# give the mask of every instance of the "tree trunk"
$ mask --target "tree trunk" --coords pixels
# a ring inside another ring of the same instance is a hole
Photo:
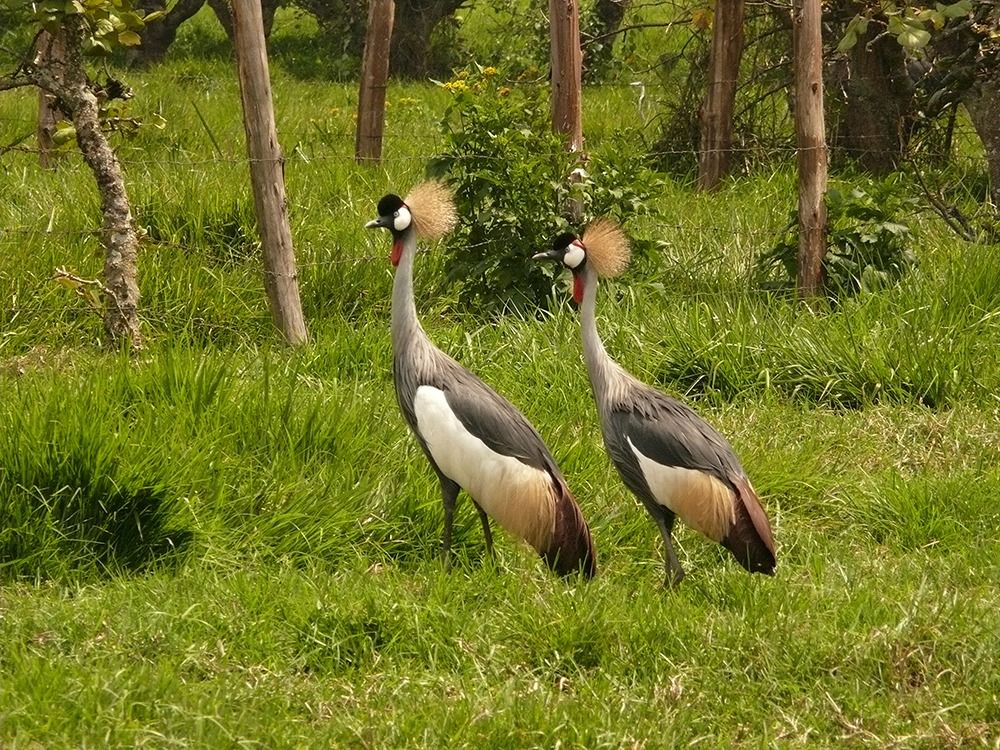
[[[53,137],[57,124],[62,118],[57,99],[54,95],[39,87],[36,136],[38,144],[40,166],[44,169],[55,169],[58,157]],[[64,67],[65,52],[62,33],[55,36],[43,30],[38,37],[36,47],[35,66],[57,72]]]
[[[234,0],[234,21],[237,61],[257,222],[262,241],[265,283],[273,321],[290,345],[306,344],[308,336],[300,301],[297,272],[287,211],[283,171],[284,161],[276,131],[261,9],[259,0]]]
[[[225,31],[231,42],[234,38],[233,18],[230,0],[207,0],[209,5]],[[281,0],[261,0],[265,40],[269,38],[273,25],[274,17]]]
[[[593,25],[590,29],[590,42],[587,46],[587,69],[584,74],[598,74],[611,62],[615,44],[620,35],[616,33],[624,20],[627,10],[631,4],[631,0],[595,0],[593,7]]]
[[[393,77],[420,79],[432,74],[443,74],[445,71],[435,71],[431,57],[431,37],[436,26],[444,19],[454,14],[465,0],[399,0],[396,5],[396,21],[390,54],[390,72]]]
[[[581,93],[582,83],[582,53],[579,28],[579,6],[577,0],[549,0],[551,38],[551,88],[553,129],[565,137],[568,150],[578,155],[581,162],[585,159],[583,147]],[[569,201],[568,212],[572,220],[577,223],[582,219],[583,205],[579,195],[574,195]],[[570,176],[571,185],[579,182],[581,175],[577,169]]]
[[[798,221],[799,241],[797,291],[800,298],[810,300],[819,297],[823,290],[823,261],[825,256],[826,212],[824,198],[827,182],[827,162],[823,100],[823,71],[821,25],[822,15],[821,0],[793,0],[793,50],[796,94],[796,129],[799,195]]]
[[[995,212],[1000,212],[1000,76],[995,74],[988,80],[984,81],[977,87],[972,87],[963,98],[963,103],[969,114],[971,122],[982,142],[987,162],[990,181],[990,197]]]
[[[168,49],[175,39],[179,26],[199,11],[206,0],[177,0],[167,15],[151,23],[142,30],[142,45],[129,51],[127,57],[130,63],[147,65],[162,61],[166,55]],[[166,0],[140,0],[136,7],[150,12],[164,9],[167,5]]]
[[[582,55],[579,30],[579,8],[576,0],[549,0],[551,34],[551,85],[553,129],[566,137],[570,152],[583,152],[581,95],[582,77]]]
[[[87,78],[83,62],[82,45],[85,32],[81,16],[69,16],[65,27],[54,36],[61,37],[64,50],[64,62],[48,68],[35,68],[33,77],[37,85],[57,97],[63,106],[70,112],[75,129],[77,142],[85,161],[94,174],[100,197],[102,216],[102,243],[105,249],[104,276],[104,326],[109,347],[129,345],[137,351],[142,345],[138,316],[139,291],[137,283],[137,263],[138,237],[133,224],[129,201],[120,164],[100,125],[97,98]]]
[[[719,0],[716,4],[709,67],[707,93],[700,112],[699,172],[696,186],[701,190],[708,191],[716,189],[731,169],[733,130],[733,111],[744,44],[743,32],[745,9],[744,0]]]
[[[877,175],[885,175],[897,169],[905,155],[912,122],[912,85],[906,72],[904,55],[901,47],[894,37],[885,35],[884,26],[873,21],[869,25],[867,31],[850,50],[844,78],[840,83],[845,95],[845,108],[836,139],[837,149],[862,169]]]
[[[368,25],[362,65],[356,133],[356,161],[378,163],[381,157],[386,91],[388,76],[388,59],[394,19],[395,7],[394,0],[372,0],[369,10]]]

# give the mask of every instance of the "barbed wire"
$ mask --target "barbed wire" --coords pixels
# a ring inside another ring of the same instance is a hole
[[[277,163],[286,165],[315,162],[358,162],[354,152],[340,154],[326,153],[300,154],[296,148],[280,157],[262,159],[241,155],[229,155],[183,159],[155,157],[144,159],[128,157],[128,151],[147,154],[150,148],[140,146],[115,148],[126,168],[177,167],[197,168],[212,164],[237,165],[249,165],[253,163]],[[879,154],[902,161],[909,155],[897,150],[874,149],[859,145],[838,145],[824,144],[809,146],[789,143],[738,145],[722,148],[656,148],[642,152],[650,159],[669,157],[694,157],[714,153],[726,153],[734,155],[759,155],[763,157],[777,155],[790,155],[811,151],[826,151],[831,154],[837,153],[849,156],[859,154]],[[442,158],[455,163],[492,161],[503,162],[509,158],[502,154],[468,153],[448,153],[444,143],[441,151],[428,154],[386,154],[390,149],[383,145],[383,162],[406,162],[423,163]],[[947,160],[953,163],[986,164],[985,155],[967,154],[922,148],[915,153],[922,158]],[[43,152],[35,147],[14,146],[3,149],[0,153],[9,152],[38,156]],[[880,136],[869,136],[873,140],[880,142],[885,140]],[[851,141],[865,141],[865,136],[856,136]]]

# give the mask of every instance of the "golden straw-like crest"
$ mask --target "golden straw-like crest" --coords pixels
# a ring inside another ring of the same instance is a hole
[[[611,277],[621,274],[628,266],[631,252],[630,243],[624,232],[618,224],[608,218],[598,218],[589,224],[584,231],[581,240],[586,250],[587,262],[600,277]]]
[[[426,239],[435,240],[445,235],[455,227],[458,219],[451,190],[443,182],[431,180],[420,183],[413,187],[404,200],[405,204],[409,207],[417,236]]]

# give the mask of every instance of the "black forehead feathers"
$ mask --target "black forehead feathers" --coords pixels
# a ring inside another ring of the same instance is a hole
[[[564,251],[573,241],[577,239],[576,235],[568,232],[563,232],[554,239],[552,246],[554,251]]]
[[[378,216],[390,216],[404,206],[404,202],[398,195],[392,194],[387,194],[381,198],[377,206]]]

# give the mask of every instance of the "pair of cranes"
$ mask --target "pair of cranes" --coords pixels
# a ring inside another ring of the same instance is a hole
[[[433,180],[416,186],[404,199],[390,193],[378,201],[377,216],[365,228],[387,228],[392,234],[391,261],[395,267],[391,313],[394,381],[399,407],[440,481],[444,507],[443,554],[448,561],[456,499],[462,488],[470,495],[480,517],[488,551],[493,554],[490,518],[511,534],[529,543],[555,572],[565,575],[579,571],[588,578],[597,573],[595,548],[587,523],[552,455],[531,423],[511,404],[432,343],[417,319],[413,290],[413,268],[418,238],[435,239],[451,230],[458,220],[449,189]],[[772,574],[776,563],[774,543],[768,519],[742,466],[725,438],[687,406],[643,384],[610,358],[595,326],[598,279],[622,273],[629,261],[629,243],[620,227],[601,218],[588,226],[581,237],[561,233],[550,248],[532,259],[559,262],[573,273],[573,296],[580,308],[583,350],[607,451],[627,487],[638,497],[655,522],[663,538],[667,587],[677,585],[685,574],[673,548],[672,531],[676,517],[729,550],[747,571]]]

